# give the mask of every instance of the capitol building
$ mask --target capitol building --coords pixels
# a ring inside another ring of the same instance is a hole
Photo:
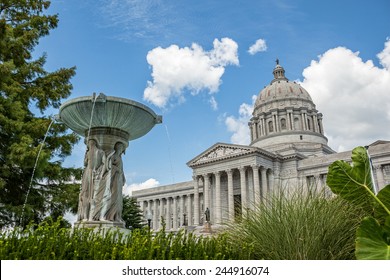
[[[252,116],[249,123],[251,142],[248,146],[223,143],[217,143],[187,162],[188,167],[194,172],[191,181],[134,191],[133,195],[137,200],[145,218],[150,218],[152,229],[159,230],[163,218],[167,230],[175,231],[184,226],[194,228],[205,223],[205,209],[209,209],[211,225],[217,227],[229,221],[233,221],[266,198],[274,190],[313,186],[326,191],[326,178],[329,165],[337,160],[351,161],[351,151],[337,153],[330,147],[324,133],[323,116],[317,109],[309,93],[297,83],[289,81],[286,77],[284,68],[278,62],[273,71],[273,80],[261,90],[256,100]],[[390,183],[390,141],[379,140],[369,145],[368,151],[372,160],[375,182],[381,188]]]

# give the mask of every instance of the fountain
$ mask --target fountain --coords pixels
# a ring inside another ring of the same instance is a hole
[[[122,188],[126,182],[123,171],[122,155],[128,146],[128,142],[141,137],[150,131],[154,125],[162,122],[162,117],[156,114],[147,106],[129,99],[107,96],[101,93],[97,95],[76,98],[65,102],[60,108],[58,119],[79,135],[84,136],[87,147],[84,162],[84,170],[79,198],[78,219],[74,226],[85,227],[115,227],[124,228],[125,223],[122,219]]]

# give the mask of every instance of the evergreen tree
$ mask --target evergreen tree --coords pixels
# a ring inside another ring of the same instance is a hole
[[[77,210],[77,198],[79,187],[75,180],[80,179],[81,171],[62,167],[63,158],[70,155],[72,147],[80,139],[74,134],[69,134],[64,124],[54,122],[49,130],[53,117],[46,113],[48,108],[58,109],[62,99],[70,95],[72,87],[70,80],[75,73],[75,67],[67,69],[61,68],[53,72],[47,72],[44,68],[46,53],[36,59],[31,55],[41,37],[48,35],[51,30],[57,27],[58,21],[58,15],[47,15],[46,11],[50,5],[50,1],[38,0],[0,0],[0,227],[7,226],[24,225],[30,221],[39,222],[47,215],[58,216],[63,215],[66,210]],[[42,150],[36,166],[35,174],[30,189],[30,183],[38,153],[42,145]],[[47,130],[48,134],[44,145],[43,140]],[[24,214],[21,221],[22,210]]]
[[[135,198],[133,197],[128,196],[124,196],[123,199],[123,208],[122,219],[126,222],[125,227],[134,229],[137,228],[141,228],[144,226],[143,219],[143,214]]]

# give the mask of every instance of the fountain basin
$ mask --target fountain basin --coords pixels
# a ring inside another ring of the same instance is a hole
[[[99,129],[107,129],[119,132],[128,141],[139,138],[146,134],[152,129],[154,125],[162,122],[162,117],[156,114],[149,108],[142,104],[132,100],[123,98],[108,96],[101,94],[98,96],[86,96],[73,99],[66,102],[60,107],[59,120],[68,126],[73,131],[82,136],[87,136],[90,129],[94,130]],[[95,104],[93,99],[96,99]]]

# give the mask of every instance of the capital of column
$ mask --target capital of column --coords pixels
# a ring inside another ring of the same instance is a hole
[[[241,174],[241,172],[245,172],[246,171],[246,167],[242,166],[238,168],[240,172]]]
[[[382,171],[382,165],[378,164],[373,166],[375,170],[378,170]]]
[[[259,170],[260,166],[256,164],[255,164],[251,165],[251,166],[253,170]]]

